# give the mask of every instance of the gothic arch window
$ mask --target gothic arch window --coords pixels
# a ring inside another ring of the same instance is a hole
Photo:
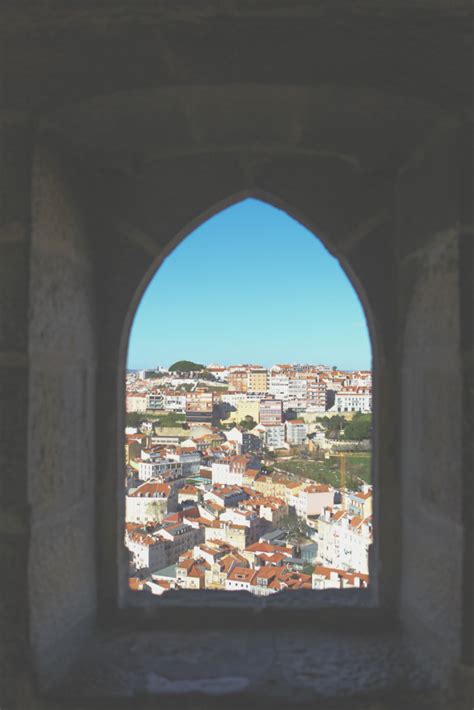
[[[125,542],[129,588],[160,597],[178,589],[246,590],[256,596],[298,589],[365,589],[369,580],[369,550],[372,544],[373,482],[372,449],[372,350],[364,307],[342,266],[313,233],[282,210],[258,199],[235,200],[188,232],[158,268],[151,269],[141,292],[129,338],[125,393]]]

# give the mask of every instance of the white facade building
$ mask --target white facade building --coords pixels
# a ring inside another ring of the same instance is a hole
[[[190,476],[199,473],[201,461],[201,455],[199,451],[191,452],[174,452],[167,452],[167,459],[181,464],[183,476]]]
[[[171,411],[184,412],[186,407],[186,395],[178,394],[166,394],[163,399],[163,409]]]
[[[290,497],[289,504],[293,506],[297,515],[303,518],[310,516],[320,515],[326,507],[334,505],[334,489],[327,485],[323,484],[314,484],[301,489]]]
[[[172,460],[168,458],[154,457],[149,459],[141,460],[140,459],[138,471],[138,478],[143,481],[147,481],[153,478],[161,478],[167,480],[171,480],[179,478],[183,476],[182,467],[181,463]]]
[[[280,399],[286,401],[289,397],[289,378],[284,375],[272,375],[269,379],[269,385],[268,389],[270,395],[273,395],[276,399]]]
[[[370,413],[372,410],[372,392],[371,388],[355,387],[346,387],[335,393],[335,401],[332,410],[339,412],[355,412]]]
[[[264,439],[266,447],[271,450],[283,448],[285,447],[285,427],[283,423],[278,425],[270,426],[264,426]]]
[[[221,484],[242,486],[244,476],[247,466],[248,460],[246,456],[234,456],[213,462],[211,467],[212,475],[212,484]]]
[[[160,392],[147,393],[147,410],[158,410],[163,409],[164,403],[164,395]]]
[[[287,443],[291,446],[299,446],[303,445],[306,440],[307,436],[307,426],[303,420],[289,420],[285,422],[286,438]]]
[[[146,412],[147,408],[147,394],[135,394],[127,394],[126,399],[126,411],[129,413],[135,412],[140,413]]]
[[[176,508],[176,496],[172,492],[172,487],[168,484],[155,481],[148,481],[137,488],[129,491],[125,499],[125,519],[127,523],[145,524],[150,522],[159,523],[169,511],[170,512]]]
[[[333,567],[360,572],[368,575],[368,552],[372,539],[372,523],[370,518],[363,519],[358,516],[350,516],[341,510],[333,514],[327,508],[318,521],[318,556],[323,564]]]

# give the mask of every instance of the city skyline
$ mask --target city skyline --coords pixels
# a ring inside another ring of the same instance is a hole
[[[364,311],[357,294],[339,263],[313,234],[283,211],[255,199],[247,199],[220,212],[195,229],[168,257],[152,278],[137,309],[130,335],[127,369],[141,369],[170,364],[183,358],[202,363],[221,362],[227,364],[255,362],[267,367],[274,363],[310,362],[331,364],[345,370],[371,368],[371,348]]]

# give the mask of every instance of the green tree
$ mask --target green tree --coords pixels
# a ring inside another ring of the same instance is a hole
[[[354,415],[352,420],[345,428],[344,435],[345,439],[359,441],[371,438],[372,430],[372,418],[371,414],[363,414],[359,412]]]
[[[252,416],[248,415],[239,423],[239,426],[246,430],[250,430],[254,428],[256,425],[256,423]]]
[[[126,426],[128,427],[139,428],[141,424],[147,417],[142,413],[136,412],[126,412]]]
[[[205,370],[204,365],[196,363],[192,361],[184,360],[180,360],[182,361],[177,361],[170,366],[169,369],[170,372],[199,372]]]
[[[216,379],[214,375],[206,369],[204,369],[200,374],[200,378],[201,378],[208,381],[216,381]]]
[[[159,417],[158,425],[161,427],[178,427],[185,423],[185,415],[181,413],[171,412],[166,414]]]
[[[279,526],[288,533],[288,541],[291,543],[297,543],[303,540],[307,535],[307,526],[303,519],[295,515],[289,515],[281,520]]]
[[[339,415],[335,415],[331,417],[325,417],[320,421],[326,429],[327,433],[329,437],[336,438],[340,436],[346,425],[346,421],[344,417]]]

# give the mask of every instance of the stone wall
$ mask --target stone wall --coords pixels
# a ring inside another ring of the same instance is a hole
[[[95,397],[96,359],[94,270],[87,226],[77,188],[77,180],[57,154],[40,143],[36,151],[32,183],[32,210],[29,295],[30,299],[29,357],[30,361],[28,431],[28,486],[32,512],[29,560],[29,588],[31,611],[31,643],[40,678],[60,673],[78,650],[78,643],[94,619],[96,602],[95,581]]]
[[[128,707],[131,694],[166,695],[170,688],[191,703],[197,691],[208,708],[215,686],[200,682],[212,663],[225,686],[229,676],[228,628],[238,629],[235,644],[244,648],[239,674],[248,676],[231,697],[236,708],[266,701],[275,686],[281,706],[329,701],[335,707],[410,707],[403,692],[417,688],[411,707],[469,708],[474,654],[472,471],[473,381],[472,62],[471,3],[463,0],[433,0],[338,3],[197,0],[84,3],[15,1],[0,9],[0,566],[0,705],[8,710],[100,707],[118,693],[117,706]],[[283,209],[317,234],[346,270],[366,310],[374,352],[375,540],[372,551],[370,603],[342,592],[317,613],[314,600],[278,598],[273,610],[252,609],[248,629],[241,624],[245,600],[190,602],[178,596],[171,606],[122,611],[127,599],[123,488],[124,367],[132,316],[149,281],[166,256],[190,231],[220,209],[251,194]],[[245,665],[249,646],[269,662],[256,696],[245,695],[255,669]],[[188,633],[193,623],[196,634],[210,633],[205,666],[200,666]],[[62,677],[67,703],[40,693]],[[85,642],[87,647],[74,684],[67,672]],[[285,641],[272,637],[276,615],[284,609]],[[182,673],[171,685],[164,675]],[[135,702],[150,708],[155,698]],[[372,633],[366,644],[358,635]]]
[[[404,328],[402,358],[402,425],[401,448],[402,503],[404,514],[402,569],[402,613],[410,632],[425,637],[426,647],[442,647],[444,656],[459,656],[461,637],[461,608],[463,535],[461,519],[462,412],[463,392],[460,340],[459,280],[458,154],[454,126],[441,125],[418,150],[400,175],[398,189],[401,270],[406,288],[400,297],[401,323]]]

